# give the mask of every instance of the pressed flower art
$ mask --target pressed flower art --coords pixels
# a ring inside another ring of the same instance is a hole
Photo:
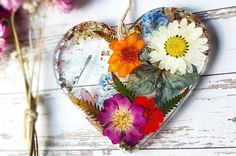
[[[177,107],[181,105],[186,96],[192,89],[202,71],[207,59],[209,51],[208,35],[204,24],[194,15],[186,11],[175,8],[163,8],[149,11],[139,18],[130,28],[123,32],[124,36],[120,35],[122,29],[115,30],[104,23],[96,22],[84,22],[74,27],[65,34],[64,38],[60,43],[57,49],[55,57],[55,67],[56,75],[62,88],[76,106],[85,112],[87,119],[105,136],[114,144],[118,144],[122,148],[129,150],[133,150],[140,147],[144,143],[154,134],[158,132]]]

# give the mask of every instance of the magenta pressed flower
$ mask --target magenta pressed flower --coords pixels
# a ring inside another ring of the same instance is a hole
[[[120,142],[120,141],[124,141],[127,145],[132,146],[136,145],[143,137],[143,133],[141,129],[145,126],[146,122],[146,118],[144,116],[144,109],[142,106],[138,105],[133,105],[127,97],[124,97],[119,94],[115,94],[113,97],[104,101],[104,108],[99,114],[99,118],[100,124],[104,126],[103,133],[103,135],[107,136],[112,142],[114,144],[116,144]]]
[[[1,23],[0,24],[0,54],[6,46],[6,38],[5,40],[7,33],[7,29],[6,25],[5,25]]]

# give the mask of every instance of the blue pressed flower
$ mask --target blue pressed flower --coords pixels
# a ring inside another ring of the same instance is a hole
[[[102,74],[99,80],[98,85],[100,94],[96,99],[96,104],[100,106],[101,108],[103,105],[104,100],[109,98],[113,96],[113,95],[117,93],[113,86],[111,85],[113,82],[111,73],[106,73],[108,74]]]
[[[105,74],[102,74],[99,80],[98,85],[101,89],[102,88],[105,92],[106,91],[112,82],[112,75],[109,73]]]
[[[101,92],[101,96],[98,96],[96,99],[96,103],[101,109],[103,106],[104,100],[111,98],[111,97],[117,93],[118,92],[114,89],[111,89],[107,91],[102,90]]]
[[[168,18],[161,13],[163,12],[154,10],[149,12],[145,14],[144,14],[140,21],[141,26],[142,24],[143,30],[143,36],[146,37],[147,37],[147,36],[152,30],[156,30],[162,25],[167,25],[168,23]]]

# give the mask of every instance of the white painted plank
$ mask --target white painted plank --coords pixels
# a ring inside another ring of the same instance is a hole
[[[39,155],[48,156],[145,156],[143,155],[154,156],[158,155],[165,156],[189,156],[187,155],[196,156],[200,156],[198,155],[205,156],[235,156],[236,154],[236,148],[214,148],[212,149],[181,149],[165,150],[167,149],[159,150],[153,150],[155,149],[149,150],[144,150],[136,151],[132,153],[124,153],[123,151],[115,150],[55,150],[43,151],[39,151]],[[26,156],[28,152],[24,151],[0,151],[0,155],[3,156]]]
[[[194,148],[217,147],[234,147],[236,143],[236,124],[235,119],[236,115],[234,110],[236,110],[236,74],[231,74],[227,75],[219,75],[206,77],[201,79],[199,86],[187,100],[183,107],[165,127],[159,133],[142,148],[148,149],[153,148],[161,149],[164,148]],[[41,92],[43,104],[39,105],[39,119],[37,123],[37,127],[41,149],[116,149],[116,147],[112,146],[109,140],[105,138],[100,134],[89,124],[78,109],[74,107],[61,90],[57,90],[53,91]],[[25,149],[25,145],[21,143],[21,130],[24,105],[24,99],[20,93],[15,95],[1,95],[0,98],[1,103],[0,116],[0,123],[5,126],[0,128],[0,149],[8,150],[19,149],[17,150]]]

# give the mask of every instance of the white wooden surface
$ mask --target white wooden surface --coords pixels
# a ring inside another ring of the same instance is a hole
[[[162,131],[147,143],[142,150],[129,155],[141,156],[144,155],[152,156],[156,155],[175,156],[183,156],[187,155],[198,156],[236,156],[236,43],[236,0],[226,0],[222,1],[210,0],[135,0],[135,4],[131,13],[127,19],[126,23],[132,23],[140,16],[147,11],[154,8],[166,6],[173,6],[185,8],[198,14],[204,21],[208,27],[214,50],[209,64],[206,71],[201,77],[199,82],[196,88],[180,110],[168,124],[164,127]],[[41,75],[41,83],[40,87],[41,99],[41,103],[38,108],[39,114],[37,125],[40,147],[40,155],[55,156],[73,155],[90,156],[97,156],[114,155],[121,156],[126,154],[111,145],[110,141],[97,132],[82,116],[81,112],[71,104],[58,85],[54,75],[52,63],[53,55],[56,45],[66,30],[81,22],[89,20],[99,20],[115,26],[126,0],[80,0],[78,8],[69,14],[65,14],[59,13],[56,9],[50,8],[46,17],[46,24],[44,36],[45,42],[43,57],[43,71]],[[0,156],[11,155],[26,155],[27,146],[22,141],[23,110],[25,109],[25,103],[23,91],[18,70],[8,64],[0,64]],[[20,32],[23,37],[25,32]]]

